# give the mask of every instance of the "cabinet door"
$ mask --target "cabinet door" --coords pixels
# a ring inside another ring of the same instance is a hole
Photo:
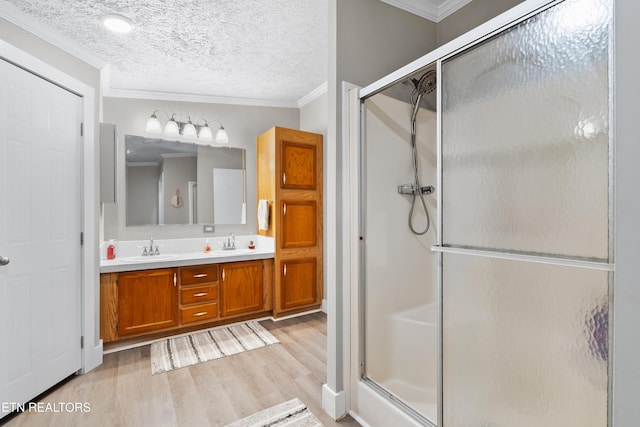
[[[317,262],[316,258],[301,258],[299,259],[283,260],[281,271],[280,304],[282,309],[289,309],[309,305],[316,304],[318,299],[318,291],[316,271]]]
[[[316,178],[317,146],[314,144],[308,144],[284,140],[283,139],[281,147],[281,161],[282,167],[281,188],[290,189],[316,190]]]
[[[223,264],[221,268],[220,279],[220,293],[221,315],[224,317],[254,312],[263,310],[264,306],[263,291],[263,282],[262,261],[243,262]]]
[[[118,332],[120,336],[164,329],[178,325],[178,293],[176,273],[176,269],[160,269],[136,272],[120,273],[118,279]]]
[[[282,205],[280,222],[282,225],[282,237],[281,248],[306,247],[315,246],[317,242],[317,204],[315,200],[283,200]]]

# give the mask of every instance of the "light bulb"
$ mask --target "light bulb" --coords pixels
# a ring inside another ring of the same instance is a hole
[[[170,120],[166,123],[164,131],[165,134],[170,135],[176,136],[179,135],[179,127],[177,123],[174,119],[175,114],[173,114]]]
[[[110,14],[102,17],[102,22],[105,27],[111,31],[122,34],[130,32],[133,28],[133,23],[127,18],[121,15],[115,14]]]
[[[221,126],[218,130],[216,134],[216,142],[222,144],[227,144],[229,141],[228,135],[225,129]]]
[[[161,133],[162,129],[161,124],[154,112],[150,118],[148,120],[146,124],[146,132],[151,133],[157,134]]]
[[[201,127],[199,131],[198,136],[201,140],[208,141],[212,141],[213,139],[213,135],[211,130],[207,123],[205,121],[205,125]]]
[[[191,121],[189,116],[188,122],[184,125],[184,126],[182,130],[182,136],[186,138],[196,138],[197,136],[196,128],[195,127]]]

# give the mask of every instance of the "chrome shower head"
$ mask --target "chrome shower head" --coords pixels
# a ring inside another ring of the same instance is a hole
[[[412,79],[415,89],[419,93],[424,94],[428,94],[432,92],[436,89],[436,70],[431,70],[426,72],[418,79]]]

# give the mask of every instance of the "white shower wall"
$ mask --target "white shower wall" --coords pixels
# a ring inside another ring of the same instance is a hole
[[[414,182],[411,151],[410,119],[412,108],[410,104],[379,93],[365,100],[364,192],[365,280],[365,366],[366,376],[435,421],[435,399],[437,363],[437,336],[432,316],[406,316],[406,313],[427,313],[426,306],[436,307],[437,298],[437,255],[429,249],[436,243],[436,195],[425,195],[432,226],[426,235],[415,235],[409,230],[408,221],[412,196],[398,194],[398,185]],[[417,143],[419,158],[419,174],[422,187],[436,184],[436,113],[422,108],[417,116]],[[422,205],[418,197],[414,211],[414,229],[423,230],[427,220]],[[397,354],[409,354],[413,356],[397,361]],[[427,406],[434,409],[422,411]]]

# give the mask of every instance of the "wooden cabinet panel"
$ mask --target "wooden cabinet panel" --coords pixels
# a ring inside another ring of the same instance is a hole
[[[281,147],[282,176],[281,177],[281,188],[288,189],[293,189],[316,190],[316,166],[317,162],[316,145],[283,140]]]
[[[180,270],[181,285],[198,284],[212,282],[217,282],[218,278],[218,265],[214,264],[207,265],[183,267]]]
[[[262,311],[264,306],[263,291],[263,278],[262,261],[246,261],[244,262],[221,264],[220,285],[220,293],[221,315],[223,317]]]
[[[213,301],[217,300],[218,296],[218,284],[211,284],[209,285],[201,285],[185,287],[180,290],[181,298],[181,304],[185,305],[187,304],[204,303]]]
[[[152,270],[122,273],[118,274],[118,333],[120,337],[127,335],[159,330],[178,325],[178,294],[176,269],[160,269]]]
[[[100,275],[100,336],[104,343],[118,340],[118,332],[117,328],[118,322],[118,296],[117,283],[118,273],[104,273]]]
[[[184,307],[180,308],[180,319],[182,324],[186,324],[196,322],[213,319],[217,318],[219,314],[218,306],[218,302],[213,302],[213,303]]]
[[[317,242],[317,204],[315,200],[293,200],[289,199],[282,202],[281,217],[280,223],[282,224],[282,239],[279,247],[286,248],[315,246]]]
[[[318,283],[316,273],[317,263],[316,258],[301,258],[297,259],[283,260],[281,272],[280,303],[282,309],[288,309],[295,308],[307,305],[312,305],[318,303]]]
[[[275,238],[273,312],[276,317],[282,314],[299,312],[319,307],[322,298],[323,276],[323,141],[322,135],[298,130],[279,127],[274,127],[257,137],[257,200],[268,200],[273,209],[267,229],[259,229],[258,234]],[[286,263],[289,270],[286,278],[283,272]],[[291,263],[296,259],[299,263]]]

